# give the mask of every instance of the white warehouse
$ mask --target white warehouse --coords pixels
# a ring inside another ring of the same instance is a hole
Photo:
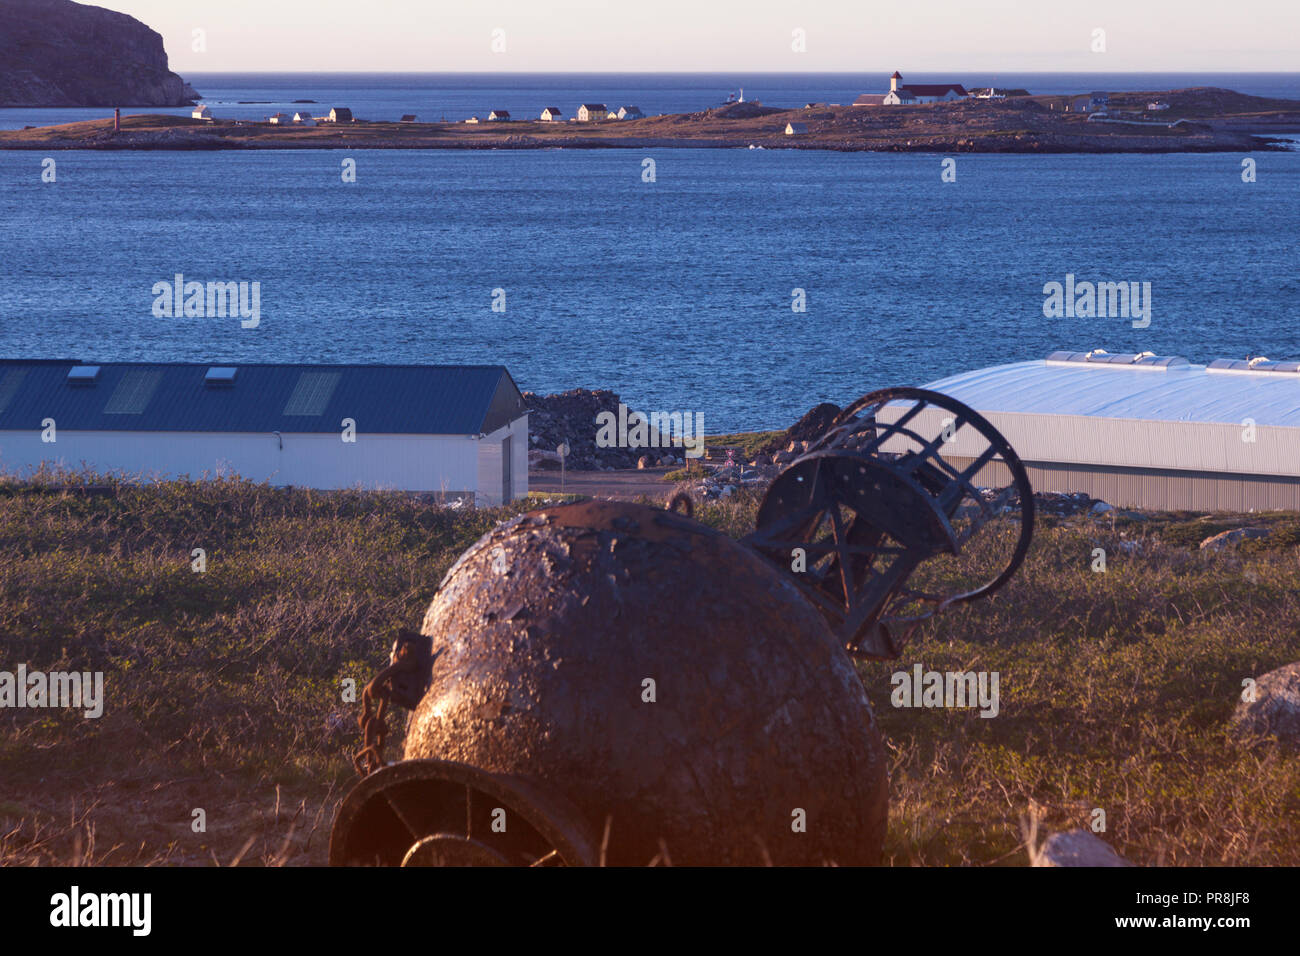
[[[450,366],[119,363],[84,364],[67,360],[4,360],[0,362],[0,471],[21,477],[43,466],[119,474],[143,479],[237,475],[257,482],[323,489],[367,488],[440,493],[488,506],[526,496],[528,429],[523,397],[503,366]]]
[[[1055,352],[1044,360],[1020,362],[967,372],[931,383],[925,387],[951,396],[983,414],[1005,436],[1025,464],[1036,492],[1083,492],[1117,506],[1169,510],[1300,510],[1300,362],[1214,360],[1207,365],[1191,364],[1185,357],[1093,352]],[[968,462],[983,448],[970,429],[959,429],[943,454],[957,463]],[[1004,484],[1006,468],[996,463],[979,476],[984,484]]]

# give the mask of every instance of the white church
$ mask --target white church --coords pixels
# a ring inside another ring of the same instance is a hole
[[[895,71],[890,78],[890,91],[879,98],[880,105],[907,105],[951,101],[968,98],[969,92],[960,84],[903,84],[901,74]],[[868,97],[859,97],[860,105],[876,105],[873,103],[863,103]]]

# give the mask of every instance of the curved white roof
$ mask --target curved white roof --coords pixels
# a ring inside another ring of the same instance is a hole
[[[1140,420],[1240,424],[1249,419],[1260,425],[1300,428],[1300,374],[1209,370],[1207,366],[1190,364],[1159,367],[1106,364],[1071,364],[1039,360],[1008,364],[963,373],[933,382],[924,387],[949,395],[982,412],[1008,412]]]
[[[1126,468],[1193,470],[1219,473],[1300,476],[1300,371],[1288,371],[1294,363],[1213,363],[1226,369],[1188,364],[1184,359],[1061,352],[1046,360],[1020,362],[962,373],[930,383],[925,387],[951,396],[985,415],[1001,431],[1024,461]],[[944,453],[974,457],[985,445],[977,435],[963,427]]]

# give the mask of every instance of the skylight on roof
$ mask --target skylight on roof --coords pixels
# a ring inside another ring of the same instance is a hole
[[[235,367],[214,366],[208,368],[204,378],[205,384],[210,385],[232,385],[239,370]]]
[[[1252,359],[1242,360],[1220,359],[1213,360],[1208,366],[1208,371],[1216,373],[1234,373],[1279,374],[1293,375],[1300,374],[1300,362],[1294,361],[1272,361],[1265,357],[1257,357]]]
[[[283,411],[284,416],[319,416],[324,412],[341,377],[341,372],[302,372]]]
[[[163,372],[159,370],[132,369],[125,372],[104,407],[104,414],[110,415],[125,414],[141,414],[147,406],[163,377]]]
[[[0,413],[4,412],[11,402],[18,389],[27,375],[27,369],[21,368],[11,368],[5,372],[4,376],[0,380]]]
[[[100,366],[96,365],[73,366],[67,373],[67,382],[70,384],[93,384],[97,377],[100,371]]]
[[[1103,349],[1095,349],[1088,352],[1057,351],[1048,355],[1046,361],[1050,365],[1058,365],[1062,364],[1153,369],[1189,368],[1190,364],[1185,357],[1173,355],[1160,356],[1150,352],[1112,354]]]

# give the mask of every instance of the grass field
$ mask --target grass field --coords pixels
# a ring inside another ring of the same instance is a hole
[[[355,706],[340,699],[345,678],[362,685],[384,664],[392,630],[417,625],[445,570],[462,550],[514,509],[454,512],[397,495],[311,492],[220,481],[201,484],[117,485],[109,496],[0,484],[0,670],[104,670],[107,705],[99,720],[62,710],[0,710],[0,864],[322,864],[335,805],[354,780]],[[1252,516],[1277,531],[1230,553],[1202,554],[1197,542],[1236,519],[1183,514],[1129,519],[1043,519],[1022,573],[992,601],[958,609],[923,630],[898,662],[864,664],[861,674],[887,737],[891,763],[891,814],[885,861],[897,865],[1025,865],[1021,823],[1032,817],[1043,832],[1087,825],[1097,807],[1107,812],[1105,839],[1136,863],[1300,865],[1300,757],[1268,740],[1238,741],[1226,729],[1244,680],[1300,658],[1300,520],[1294,515]],[[892,708],[890,674],[918,663],[928,670],[999,671],[1000,714],[985,720],[972,710]],[[737,536],[750,529],[755,501],[701,504],[698,517]],[[1107,550],[1106,573],[1091,570],[1097,547]],[[206,571],[192,570],[196,547],[206,552]],[[192,826],[201,808],[207,831]]]

